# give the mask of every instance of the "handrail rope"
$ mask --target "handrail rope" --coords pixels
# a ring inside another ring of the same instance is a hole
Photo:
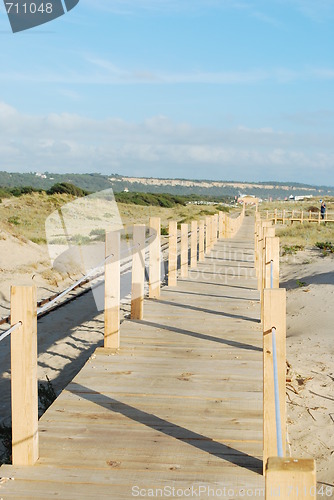
[[[80,285],[84,281],[85,281],[97,272],[97,270],[112,258],[115,255],[112,253],[104,258],[101,262],[85,275],[69,287],[48,303],[37,311],[37,317],[45,312],[53,306],[58,301],[69,293],[75,288]],[[129,255],[131,251],[141,245],[137,244],[131,247],[125,251],[121,252],[120,255]],[[154,235],[154,234],[145,239],[145,243],[151,239]]]
[[[279,397],[278,371],[277,364],[277,358],[276,335],[276,328],[272,326],[272,342],[273,360],[274,382],[275,407],[276,426],[276,430],[277,448],[278,457],[283,457],[282,431],[281,426],[280,404]]]
[[[270,265],[271,265],[270,280],[270,286],[271,284],[270,288],[271,288],[275,287],[273,285],[273,260],[271,260]]]
[[[2,334],[0,336],[0,342],[6,338],[8,336],[22,325],[22,322],[20,321],[11,327],[6,331]]]

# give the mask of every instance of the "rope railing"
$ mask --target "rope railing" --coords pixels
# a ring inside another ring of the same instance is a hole
[[[22,322],[18,322],[3,333],[0,336],[0,342],[4,340],[6,338],[12,333],[19,328],[22,324]]]

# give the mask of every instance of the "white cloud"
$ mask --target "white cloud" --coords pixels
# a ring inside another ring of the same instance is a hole
[[[9,83],[16,82],[25,83],[69,85],[153,85],[198,84],[239,85],[253,85],[262,83],[269,84],[285,84],[303,81],[334,81],[334,67],[302,66],[298,68],[281,67],[263,68],[254,68],[241,71],[224,69],[216,71],[207,71],[203,69],[196,71],[188,71],[180,72],[166,71],[144,67],[134,69],[116,66],[113,61],[93,54],[84,54],[80,60],[80,72],[72,67],[60,72],[54,72],[43,67],[37,68],[33,72],[8,69],[0,75],[0,83]],[[64,94],[73,99],[77,98],[81,95],[70,90],[63,90]]]
[[[133,123],[115,118],[96,120],[72,114],[52,114],[44,116],[25,115],[4,103],[0,103],[0,146],[1,160],[0,169],[10,169],[18,171],[96,172],[109,173],[116,171],[124,174],[137,175],[196,177],[255,180],[254,178],[316,182],[320,169],[326,174],[326,183],[334,185],[334,135],[287,133],[270,129],[250,129],[242,126],[230,129],[197,128],[187,124],[175,123],[162,116],[150,118],[141,123]]]

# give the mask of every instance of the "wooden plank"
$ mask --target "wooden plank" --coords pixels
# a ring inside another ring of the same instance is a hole
[[[118,349],[120,346],[120,231],[114,231],[106,234],[105,245],[106,260],[105,265],[105,299],[104,322],[104,347],[107,349]]]
[[[132,268],[132,277],[131,300],[131,319],[143,319],[144,286],[145,276],[145,225],[141,224],[136,224],[133,228],[133,243],[134,247],[133,251]]]
[[[241,215],[233,223],[237,235],[229,242],[217,241],[211,257],[198,264],[198,271],[191,270],[188,277],[179,281],[179,286],[162,288],[159,300],[145,300],[145,321],[122,321],[122,350],[98,348],[78,374],[40,420],[41,456],[35,468],[24,470],[2,468],[1,474],[16,478],[2,485],[1,494],[4,498],[48,498],[54,495],[64,498],[131,498],[131,484],[174,484],[188,489],[194,483],[249,488],[258,486],[263,488],[262,461],[262,333],[258,320],[260,312],[255,278],[250,275],[251,262],[245,264],[244,274],[235,276],[240,267],[239,252],[252,256],[253,246],[253,226],[250,217],[243,226]],[[213,217],[211,226],[217,223]]]
[[[11,333],[11,384],[12,418],[12,459],[14,465],[33,465],[39,457],[38,420],[37,362],[37,303],[35,287],[21,287],[11,286],[11,321],[12,327],[21,321],[21,326]]]
[[[149,249],[150,254],[149,267],[149,297],[153,299],[157,299],[160,297],[161,277],[161,222],[159,217],[150,217],[150,226],[152,233],[153,239],[150,244]]]

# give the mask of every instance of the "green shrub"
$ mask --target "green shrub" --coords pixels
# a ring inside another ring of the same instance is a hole
[[[315,246],[322,250],[323,250],[324,253],[334,253],[334,243],[330,242],[326,241],[328,242],[316,242]]]
[[[21,222],[20,221],[19,217],[15,216],[14,216],[7,218],[8,223],[15,225],[20,225]]]
[[[89,192],[78,187],[70,183],[64,182],[60,183],[58,183],[52,186],[47,192],[47,194],[51,195],[56,194],[66,194],[71,195],[77,197],[83,197],[89,194]]]
[[[287,246],[289,245],[284,245],[282,254],[283,256],[288,255],[292,255],[297,253],[297,251],[305,250],[303,245],[295,245]]]

